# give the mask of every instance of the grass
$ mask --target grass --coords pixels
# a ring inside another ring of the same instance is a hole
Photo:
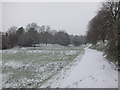
[[[34,88],[39,87],[45,82],[51,78],[55,75],[63,68],[67,65],[68,65],[73,62],[74,62],[74,60],[78,55],[83,53],[84,52],[84,48],[83,46],[79,47],[67,47],[56,45],[53,45],[49,46],[43,46],[34,48],[32,47],[27,47],[23,49],[21,48],[7,50],[3,50],[2,54],[2,58],[3,62],[2,63],[3,83],[3,88],[21,88],[30,87]]]

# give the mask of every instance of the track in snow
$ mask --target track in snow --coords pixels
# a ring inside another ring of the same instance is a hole
[[[64,88],[118,88],[118,72],[113,69],[115,68],[112,68],[111,64],[103,57],[103,53],[98,51],[87,48],[85,48],[85,53],[83,57],[81,58],[83,59],[79,58],[77,58],[82,60],[78,60],[77,65],[72,67],[71,66],[71,70],[66,71],[62,73],[60,73],[43,85],[42,87],[48,87],[48,86],[52,88],[57,88],[55,87]]]

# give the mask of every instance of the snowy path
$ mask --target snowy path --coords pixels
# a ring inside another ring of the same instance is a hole
[[[43,85],[42,87],[50,86],[52,88],[57,88],[55,87],[64,88],[118,88],[118,72],[113,69],[112,67],[106,60],[103,56],[103,53],[102,52],[98,52],[98,51],[86,48],[85,51],[85,53],[81,60],[80,59],[77,65],[72,67],[71,70],[69,70],[65,72],[55,76],[55,77]]]

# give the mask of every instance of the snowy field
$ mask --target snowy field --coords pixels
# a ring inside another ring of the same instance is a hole
[[[83,57],[82,58],[78,56],[77,58],[76,65],[72,66],[71,69],[67,70],[68,71],[64,70],[63,70],[58,74],[50,80],[43,85],[42,88],[46,87],[57,88],[57,87],[62,88],[118,88],[118,70],[117,72],[114,68],[114,65],[112,65],[103,57],[103,53],[98,51],[87,48],[85,48],[85,53]]]
[[[86,46],[74,47],[72,46],[66,47],[58,45],[51,45],[45,46],[47,45],[40,45],[42,46],[33,48],[35,47],[18,48],[18,47],[0,52],[2,55],[2,81],[2,87],[5,88],[118,88],[118,73],[119,72],[114,69],[114,65],[107,61],[103,55],[103,52],[100,52],[96,50],[90,49]]]
[[[47,46],[43,45],[39,47],[33,47],[19,48],[17,47],[12,49],[6,50],[4,50],[1,52],[0,53],[2,53],[2,87],[5,88],[38,88],[42,86],[44,84],[54,76],[60,72],[63,69],[67,71],[68,70],[70,66],[72,66],[75,61],[76,63],[76,59],[75,58],[79,55],[81,55],[81,57],[84,53],[84,48],[83,46],[79,47],[75,47],[71,46],[72,47],[66,47],[58,45],[49,45]]]

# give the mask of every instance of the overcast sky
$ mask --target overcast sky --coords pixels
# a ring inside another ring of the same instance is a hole
[[[0,1],[0,31],[2,31],[2,3]]]
[[[25,27],[28,24],[34,22],[41,26],[42,25],[51,25],[49,26],[53,29],[60,30],[64,30],[70,34],[84,35],[85,34],[87,30],[87,26],[89,21],[92,17],[94,17],[98,10],[100,5],[100,2],[55,2],[57,3],[53,2],[4,2],[2,8],[3,12],[2,13],[3,16],[2,17],[3,20],[2,25],[3,31],[7,31],[9,27],[14,26],[20,27],[23,26]]]

